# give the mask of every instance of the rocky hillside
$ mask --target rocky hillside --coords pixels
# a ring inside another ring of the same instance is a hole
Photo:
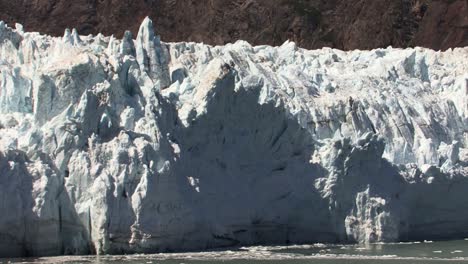
[[[15,1],[0,0],[0,19],[10,23],[18,22],[24,24],[26,31],[37,31],[54,35],[62,35],[65,27],[76,27],[80,34],[95,34],[101,32],[107,35],[114,34],[120,37],[126,29],[131,29],[135,34],[142,19],[149,15],[155,22],[157,31],[165,41],[192,41],[213,44],[223,44],[242,39],[252,44],[262,44],[279,45],[289,39],[308,49],[320,48],[325,46],[348,50],[353,49],[367,49],[390,46],[397,47],[420,46],[436,49],[442,49],[468,45],[468,0],[352,0],[180,0],[136,0],[132,1],[110,0],[19,0]]]

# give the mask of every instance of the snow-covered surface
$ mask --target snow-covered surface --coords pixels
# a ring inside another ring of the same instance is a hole
[[[304,50],[289,42],[280,47],[252,46],[243,41],[216,47],[193,43],[162,43],[154,33],[151,20],[145,19],[135,40],[128,31],[123,40],[101,36],[79,36],[76,30],[67,30],[62,39],[23,31],[20,24],[14,30],[0,22],[0,256],[151,252],[200,249],[235,245],[319,242],[371,242],[464,237],[468,233],[468,132],[468,47],[441,52],[424,49],[382,49],[370,51]]]

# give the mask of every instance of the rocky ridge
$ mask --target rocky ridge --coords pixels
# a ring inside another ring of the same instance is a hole
[[[156,0],[135,0],[131,1],[111,0],[43,0],[39,1],[23,0],[12,1],[0,0],[0,19],[12,24],[23,23],[27,31],[36,31],[60,37],[65,27],[75,27],[83,35],[100,33],[122,37],[125,30],[130,29],[135,36],[143,17],[148,16],[154,19],[157,32],[166,41],[187,41],[202,42],[213,45],[221,45],[239,40],[245,40],[254,45],[267,45],[279,46],[287,40],[293,41],[303,48],[312,49],[330,47],[344,50],[384,48],[390,46],[403,48],[419,46],[440,50],[468,46],[468,0],[462,0],[329,0]]]

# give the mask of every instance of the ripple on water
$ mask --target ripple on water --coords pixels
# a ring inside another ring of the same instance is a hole
[[[355,263],[396,263],[400,264],[421,263],[468,263],[468,255],[461,249],[468,246],[467,240],[457,241],[422,243],[413,243],[375,244],[364,246],[342,244],[338,245],[315,244],[309,245],[274,246],[263,246],[243,247],[235,249],[217,250],[205,252],[145,254],[140,254],[120,256],[70,256],[43,258],[6,260],[0,260],[0,264],[9,262],[16,263],[43,263],[47,264],[58,263],[74,264],[80,263],[118,264],[125,263],[134,264],[139,263],[154,264],[211,263],[225,261],[237,264],[247,264],[268,261],[281,261],[281,263],[303,263],[301,260],[311,264],[326,263],[340,264]]]

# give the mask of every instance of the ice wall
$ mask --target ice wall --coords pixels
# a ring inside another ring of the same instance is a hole
[[[149,19],[145,19],[135,40],[129,32],[122,40],[101,36],[79,36],[76,30],[67,30],[62,38],[24,32],[19,24],[15,30],[0,22],[0,212],[0,256],[29,256],[66,254],[156,252],[271,243],[354,242],[359,243],[464,237],[468,235],[468,148],[468,47],[441,52],[418,48],[344,52],[332,49],[304,50],[289,41],[280,47],[252,46],[245,42],[213,47],[204,44],[159,42]]]

